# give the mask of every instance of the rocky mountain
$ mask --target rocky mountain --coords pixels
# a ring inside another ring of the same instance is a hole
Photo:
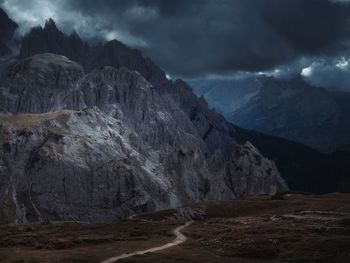
[[[273,136],[268,135],[254,131],[236,127],[237,131],[241,137],[240,142],[244,142],[249,141],[257,147],[263,155],[275,161],[278,169],[292,190],[321,194],[333,192],[350,192],[350,153],[339,151],[332,153],[324,153],[300,143],[293,141]]]
[[[287,80],[271,78],[264,79],[263,85],[258,94],[251,98],[249,102],[235,111],[229,116],[229,120],[241,127],[258,131],[268,134],[285,138],[297,141],[323,151],[347,150],[350,151],[349,145],[350,141],[350,122],[348,117],[350,112],[350,93],[331,91],[325,89],[312,86],[307,83],[301,78],[287,79]]]
[[[163,71],[149,59],[143,57],[140,51],[128,47],[122,43],[116,40],[109,41],[105,43],[92,46],[82,41],[75,30],[69,36],[60,31],[53,20],[48,19],[43,29],[41,26],[34,28],[23,38],[20,53],[20,58],[25,58],[33,55],[47,52],[66,56],[73,61],[80,63],[83,67],[85,71],[90,71],[94,69],[98,69],[105,66],[111,66],[119,69],[123,67],[137,71],[149,81],[153,84],[161,84],[166,82],[166,77]]]
[[[105,67],[88,71],[78,64],[61,55],[45,53],[22,59],[9,68],[1,84],[0,102],[1,108],[0,194],[2,217],[5,221],[68,220],[107,221],[123,218],[135,213],[155,210],[208,199],[232,199],[244,195],[273,193],[287,189],[287,185],[281,177],[273,161],[265,159],[251,143],[239,144],[236,139],[236,130],[219,115],[208,108],[205,101],[197,98],[183,81],[168,82],[161,93],[138,72],[124,68]]]
[[[194,92],[197,96],[203,96],[209,103],[210,107],[214,107],[216,111],[220,112],[222,114],[226,117],[230,117],[231,113],[244,106],[252,97],[256,95],[261,87],[261,83],[259,78],[242,78],[240,79],[196,79],[187,81],[192,88]]]
[[[288,139],[269,135],[256,131],[236,127],[236,133],[241,138],[240,143],[250,141],[257,147],[263,155],[275,161],[277,167],[288,184],[290,189],[304,192],[323,193],[341,191],[350,192],[350,154],[343,151],[350,150],[350,142],[346,144],[348,136],[348,120],[346,116],[349,116],[349,94],[342,92],[331,92],[327,90],[310,86],[300,79],[280,81],[275,79],[262,77],[234,80],[225,79],[199,80],[189,81],[194,92],[199,96],[203,96],[208,100],[209,106],[220,110],[228,120],[233,117],[231,109],[235,108],[235,112],[239,118],[239,124],[251,129],[260,129],[266,133],[272,132],[260,127],[268,127],[269,123],[282,123],[283,119],[285,125],[291,122],[288,126],[290,130],[285,129],[283,134],[277,134]],[[331,150],[332,142],[341,142],[332,149],[344,150],[332,153],[323,153],[298,142],[303,134],[308,134],[309,141],[302,141],[308,143],[312,137],[318,142],[311,146],[318,147],[323,141],[328,140],[328,146],[322,150]],[[313,128],[314,133],[306,132],[308,127],[303,124],[306,120],[310,123],[317,119],[318,125]],[[288,140],[290,132],[297,128],[299,136],[294,136],[293,140]],[[327,119],[337,119],[335,126],[325,124]],[[330,113],[326,110],[332,105]],[[262,90],[262,86],[267,89]],[[257,105],[263,105],[258,108]]]
[[[292,155],[277,151],[270,152],[266,142],[276,145],[284,145],[275,140],[256,140],[260,135],[252,134],[229,123],[219,114],[209,108],[206,99],[197,97],[187,83],[181,80],[171,81],[167,80],[163,71],[149,59],[143,57],[139,51],[131,49],[117,41],[91,46],[80,39],[76,32],[68,36],[59,30],[53,21],[49,19],[44,28],[38,27],[31,30],[23,39],[20,56],[14,63],[7,63],[0,85],[0,219],[7,222],[21,222],[43,220],[67,220],[110,221],[126,217],[135,213],[156,210],[204,200],[222,200],[257,194],[270,194],[287,189],[287,184],[292,183],[294,190],[305,190],[324,192],[337,190],[342,178],[334,178],[328,171],[321,175],[332,183],[316,189],[308,183],[313,179],[302,160],[295,158],[299,151]],[[288,183],[279,174],[280,166]],[[261,148],[270,160],[260,153]],[[259,143],[259,151],[254,145]],[[277,166],[271,158],[278,161]]]
[[[350,112],[350,94],[346,92],[336,91],[313,86],[307,83],[301,78],[297,77],[290,79],[279,79],[261,76],[257,78],[236,79],[209,79],[189,80],[190,84],[197,96],[202,96],[208,101],[209,105],[224,115],[227,120],[241,127],[299,142],[324,152],[330,152],[340,150],[350,152],[350,139],[348,131],[350,127],[350,122],[347,117]]]
[[[12,39],[15,30],[17,29],[18,25],[8,17],[8,16],[0,7],[0,59],[8,56],[12,54],[11,46],[10,43]]]

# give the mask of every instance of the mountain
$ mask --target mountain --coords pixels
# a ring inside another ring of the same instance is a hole
[[[332,153],[324,153],[297,142],[249,130],[236,127],[237,131],[241,137],[241,142],[249,141],[259,148],[260,152],[265,156],[275,161],[279,171],[288,184],[290,189],[302,192],[310,192],[320,194],[335,192],[350,192],[350,153],[339,151]]]
[[[139,51],[130,48],[117,41],[91,46],[80,39],[77,33],[67,35],[61,32],[53,21],[49,19],[44,28],[36,27],[23,38],[19,60],[8,65],[0,84],[0,218],[7,222],[21,222],[43,220],[82,220],[104,222],[123,218],[136,213],[156,210],[204,200],[226,200],[248,195],[269,194],[286,190],[290,180],[293,184],[293,190],[314,190],[324,192],[337,190],[342,178],[334,177],[327,170],[322,174],[331,184],[323,185],[318,189],[307,183],[315,178],[300,159],[292,160],[300,151],[295,151],[295,156],[276,150],[271,155],[278,163],[264,157],[254,145],[255,135],[228,122],[219,114],[209,108],[205,99],[196,97],[189,85],[182,80],[171,81],[166,79],[164,72],[149,59],[143,57]],[[267,142],[280,146],[279,139],[256,140],[269,155]],[[286,174],[287,185],[278,172],[280,165]],[[302,176],[296,173],[303,171]]]
[[[61,55],[44,53],[20,60],[10,68],[1,85],[1,116],[0,194],[2,217],[10,221],[65,220],[108,221],[127,217],[131,214],[177,206],[185,203],[211,199],[232,199],[245,195],[274,193],[288,189],[273,162],[264,158],[251,143],[237,144],[235,128],[219,115],[208,108],[206,102],[197,98],[183,81],[169,82],[170,88],[161,93],[139,73],[125,68],[104,67],[86,73],[82,66]]]
[[[261,83],[258,78],[242,78],[240,79],[200,79],[188,80],[189,85],[193,88],[194,93],[198,96],[202,96],[209,102],[210,106],[215,108],[215,109],[226,117],[230,116],[230,114],[244,105],[254,96],[256,95],[261,87]]]
[[[339,150],[350,152],[350,136],[348,132],[350,125],[348,118],[350,111],[350,94],[342,91],[332,91],[319,87],[315,87],[307,83],[300,77],[289,79],[280,79],[263,77],[232,80],[228,79],[224,80],[215,79],[207,80],[202,79],[189,81],[195,93],[199,96],[203,96],[208,102],[210,107],[214,108],[224,115],[226,119],[240,127],[299,142],[324,152],[330,152]]]
[[[339,127],[343,123],[347,123],[347,116],[349,116],[349,95],[344,92],[331,92],[324,89],[312,87],[300,79],[280,81],[272,78],[260,77],[243,80],[196,80],[190,82],[195,93],[199,96],[203,96],[207,99],[210,107],[220,108],[216,105],[221,104],[221,109],[227,119],[232,117],[231,110],[235,103],[237,107],[235,112],[240,119],[240,125],[257,129],[258,124],[267,125],[271,122],[281,121],[283,115],[289,117],[283,120],[287,123],[294,119],[299,120],[299,124],[295,123],[289,127],[293,130],[294,126],[299,128],[300,134],[303,134],[305,128],[303,123],[306,119],[310,121],[318,116],[320,124],[319,130],[315,128],[313,136],[325,140],[341,140],[348,135],[347,126]],[[277,168],[292,190],[305,192],[322,193],[341,191],[350,192],[350,154],[343,151],[350,148],[350,143],[337,145],[337,150],[344,150],[331,153],[323,153],[306,145],[291,140],[265,134],[257,131],[236,127],[236,131],[240,138],[241,143],[248,141],[252,142],[260,151],[263,155],[275,161]],[[339,126],[336,128],[331,126],[323,127],[324,123],[319,116],[330,114],[327,110],[328,105],[336,105],[334,112],[343,118],[338,118]],[[264,113],[256,108],[250,112],[250,106],[261,105],[256,102],[261,103],[260,97],[264,96],[265,116],[271,107],[274,114],[268,119],[262,118],[260,122],[256,122],[256,115],[263,115]],[[305,119],[304,113],[297,105],[304,100],[309,100],[303,104],[307,111],[313,111],[313,115],[309,113]],[[330,132],[337,129],[344,134],[338,138]],[[260,88],[249,85],[245,83],[260,83]],[[294,115],[289,112],[288,108],[295,108]],[[288,100],[295,96],[294,103]],[[299,137],[293,137],[298,142]],[[320,135],[328,132],[327,136]],[[247,101],[246,94],[250,97]],[[277,92],[273,92],[275,86]],[[278,97],[280,93],[284,94]],[[317,147],[320,145],[312,145]]]
[[[109,41],[105,43],[91,46],[81,40],[79,36],[75,31],[69,36],[60,31],[53,20],[50,19],[46,21],[44,28],[39,26],[34,28],[23,38],[20,53],[20,58],[24,58],[43,53],[53,53],[66,56],[73,61],[80,63],[86,71],[90,71],[94,69],[98,69],[105,66],[111,66],[118,69],[123,67],[137,71],[149,81],[153,84],[159,84],[166,83],[167,79],[163,71],[149,59],[143,57],[140,51],[128,47],[122,43],[116,40]]]
[[[268,134],[300,142],[320,150],[329,152],[341,149],[350,151],[349,145],[350,141],[350,121],[348,117],[350,112],[350,94],[345,92],[330,91],[323,88],[315,87],[308,84],[300,77],[292,79],[276,79],[271,77],[264,80],[263,85],[259,92],[243,106],[233,112],[228,118],[231,121],[241,127],[258,131]]]
[[[12,54],[11,46],[10,43],[12,39],[14,33],[18,26],[15,22],[10,19],[6,13],[5,11],[0,8],[0,58],[8,56]]]

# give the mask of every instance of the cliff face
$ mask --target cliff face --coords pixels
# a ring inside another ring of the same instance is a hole
[[[225,154],[230,154],[232,148],[236,143],[236,139],[237,135],[234,126],[230,124],[219,114],[209,109],[207,103],[203,98],[199,98],[193,93],[191,88],[183,80],[171,81],[167,80],[164,72],[148,58],[144,58],[138,50],[129,48],[117,40],[110,41],[96,46],[90,46],[82,41],[76,32],[69,36],[60,31],[52,20],[48,20],[44,28],[38,27],[33,29],[23,38],[20,55],[23,59],[38,54],[48,52],[63,55],[79,63],[83,66],[85,72],[89,72],[106,66],[110,66],[118,69],[125,68],[130,70],[139,72],[153,87],[162,96],[173,101],[189,119],[201,138],[206,141],[212,151],[218,148],[222,149]]]
[[[51,219],[66,220],[108,221],[123,218],[135,213],[155,210],[208,199],[231,199],[250,194],[270,194],[287,189],[273,162],[263,157],[252,144],[239,145],[236,140],[236,130],[219,115],[208,109],[206,101],[197,98],[184,81],[166,82],[161,89],[145,79],[140,73],[124,68],[106,67],[85,72],[83,67],[63,56],[50,54],[41,54],[21,60],[9,69],[0,89],[0,103],[1,107],[0,122],[0,212],[4,221],[15,221],[20,222]]]
[[[83,70],[81,66],[72,62],[65,57],[51,54],[45,54],[20,61],[7,70],[7,74],[4,78],[0,95],[1,102],[0,106],[2,111],[17,112],[40,113],[61,109],[65,98],[74,88],[78,81],[83,75]]]

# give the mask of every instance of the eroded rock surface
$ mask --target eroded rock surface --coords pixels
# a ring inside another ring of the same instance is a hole
[[[20,61],[10,69],[1,87],[1,131],[0,176],[1,180],[0,197],[3,216],[6,221],[67,220],[107,221],[123,218],[136,213],[177,206],[187,203],[210,199],[232,199],[245,195],[271,193],[287,189],[273,162],[264,158],[252,144],[238,145],[234,136],[234,129],[219,115],[208,109],[206,101],[196,98],[184,82],[175,82],[173,91],[158,92],[140,73],[123,68],[119,69],[107,67],[85,74],[81,66],[60,55],[40,54]]]

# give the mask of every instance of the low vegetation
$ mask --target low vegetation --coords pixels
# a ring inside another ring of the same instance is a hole
[[[286,194],[274,201],[268,196],[255,197],[229,202],[208,202],[190,205],[183,208],[161,211],[150,214],[145,214],[120,222],[108,224],[94,224],[69,222],[63,223],[38,223],[23,225],[0,225],[0,255],[3,262],[25,262],[29,263],[40,262],[99,262],[107,258],[129,252],[161,245],[172,239],[171,230],[192,216],[196,219],[192,225],[184,230],[189,239],[179,246],[158,252],[121,260],[120,262],[208,262],[212,263],[233,262],[344,262],[350,262],[350,194],[332,194],[320,196],[293,194]]]

